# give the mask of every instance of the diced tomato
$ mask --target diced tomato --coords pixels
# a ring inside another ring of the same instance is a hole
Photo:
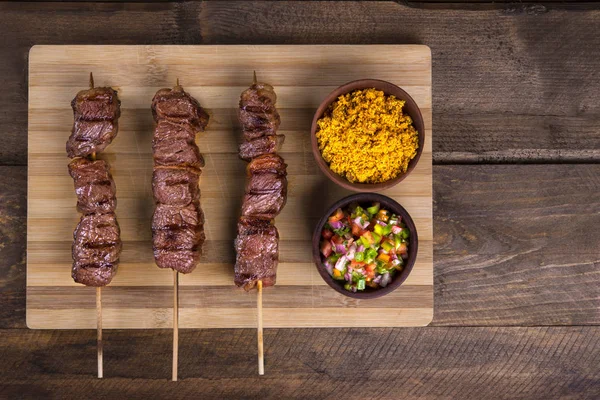
[[[361,268],[367,263],[363,262],[359,262],[354,260],[352,260],[350,264],[351,267],[356,269],[357,268]]]
[[[326,257],[328,257],[331,255],[332,251],[332,245],[330,241],[328,240],[322,240],[321,243],[320,250],[322,254]]]
[[[331,222],[336,222],[341,220],[344,216],[344,214],[340,207],[338,208],[334,214],[329,217],[328,221]]]
[[[369,231],[367,231],[363,233],[362,237],[363,237],[367,240],[369,244],[373,244],[374,242],[374,238],[373,240],[372,233]]]
[[[352,235],[356,237],[361,236],[361,234],[362,228],[358,225],[353,223],[351,229]]]
[[[328,240],[332,238],[334,234],[332,230],[326,229],[325,228],[322,232],[322,236],[323,238]]]
[[[372,288],[378,288],[379,286],[378,284],[372,281],[366,281],[366,285]]]
[[[397,250],[397,254],[406,255],[407,255],[408,251],[408,247],[406,243],[401,243]]]
[[[375,270],[376,266],[377,265],[373,263],[366,265],[366,270],[370,272]]]
[[[335,244],[342,244],[343,242],[343,238],[336,234],[331,239],[331,241]]]

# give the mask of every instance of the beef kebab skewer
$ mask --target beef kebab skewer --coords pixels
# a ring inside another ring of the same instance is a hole
[[[184,91],[178,80],[174,89],[160,89],[153,98],[151,108],[156,125],[152,144],[153,150],[154,168],[152,180],[153,193],[156,204],[152,222],[153,251],[156,264],[161,268],[171,268],[173,272],[174,297],[173,316],[173,353],[172,380],[177,382],[178,370],[178,273],[191,273],[198,263],[205,238],[204,229],[204,217],[200,204],[199,178],[205,163],[195,142],[196,134],[205,130],[209,117],[195,98]]]
[[[97,350],[98,378],[103,378],[102,308],[101,289],[110,283],[116,273],[121,249],[120,229],[115,215],[116,203],[116,190],[108,162],[96,159],[96,153],[103,151],[112,141],[118,132],[118,119],[120,115],[120,103],[116,91],[109,87],[94,88],[93,74],[90,72],[90,88],[77,93],[71,104],[74,114],[74,122],[71,134],[67,142],[66,147],[68,157],[74,159],[68,164],[69,173],[73,179],[78,201],[77,208],[82,214],[80,221],[75,229],[72,250],[73,263],[72,276],[75,282],[96,288]]]
[[[241,94],[239,109],[239,118],[243,132],[244,142],[240,145],[239,154],[241,158],[249,162],[247,169],[247,180],[242,207],[242,215],[239,220],[235,242],[236,258],[234,283],[248,291],[257,287],[257,331],[259,376],[264,374],[263,319],[262,312],[262,288],[275,285],[278,259],[279,235],[273,219],[280,213],[286,202],[287,196],[287,166],[284,161],[277,153],[284,140],[284,135],[277,135],[277,130],[280,124],[280,116],[275,106],[276,96],[272,85],[257,82],[255,72],[253,84]]]

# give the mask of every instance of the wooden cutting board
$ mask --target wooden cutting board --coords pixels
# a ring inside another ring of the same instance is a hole
[[[73,120],[70,102],[78,90],[87,88],[90,70],[94,74],[96,86],[113,86],[122,101],[119,135],[99,157],[110,161],[117,188],[117,215],[122,230],[123,248],[119,270],[111,285],[103,289],[104,328],[171,328],[172,318],[172,271],[157,269],[152,258],[150,220],[154,208],[151,190],[153,122],[149,102],[158,88],[174,86],[177,78],[211,115],[207,132],[197,136],[197,142],[207,162],[200,181],[202,207],[206,215],[206,241],[200,265],[192,274],[180,275],[180,326],[184,328],[217,328],[254,327],[256,323],[256,291],[247,293],[233,285],[234,240],[244,187],[246,163],[236,156],[241,136],[236,114],[240,93],[251,84],[254,69],[259,79],[275,86],[282,123],[279,131],[287,137],[281,153],[288,165],[289,195],[287,205],[275,221],[281,236],[277,285],[264,291],[264,327],[372,327],[428,325],[433,315],[432,213],[432,144],[431,55],[429,47],[418,45],[216,46],[34,46],[30,52],[29,67],[27,324],[31,328],[95,328],[95,290],[74,283],[70,275],[72,233],[79,219],[72,180],[68,174],[65,146]],[[420,239],[417,263],[404,285],[384,298],[360,301],[337,294],[320,278],[311,259],[311,234],[320,216],[333,202],[350,193],[329,182],[315,164],[310,148],[310,127],[314,111],[327,94],[342,83],[361,78],[375,78],[391,81],[408,91],[421,107],[426,127],[425,147],[419,164],[407,180],[383,193],[396,199],[409,211],[416,223]]]

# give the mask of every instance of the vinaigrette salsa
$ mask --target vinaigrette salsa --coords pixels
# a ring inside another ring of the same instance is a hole
[[[345,211],[339,208],[328,219],[321,234],[320,250],[324,265],[330,275],[336,280],[343,281],[345,289],[352,292],[363,291],[367,287],[375,288],[386,287],[391,281],[394,275],[403,269],[404,264],[408,256],[408,251],[410,231],[402,222],[400,217],[381,207],[379,203],[375,203],[365,209],[358,205],[352,205]]]

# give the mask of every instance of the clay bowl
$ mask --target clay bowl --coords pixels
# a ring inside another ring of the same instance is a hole
[[[351,195],[340,200],[331,206],[319,221],[313,233],[312,244],[313,259],[319,273],[323,279],[331,288],[344,295],[352,298],[361,299],[370,299],[383,296],[395,290],[402,285],[411,272],[417,257],[418,249],[418,237],[415,225],[411,217],[408,213],[399,203],[388,197],[377,193],[360,193]],[[321,232],[330,215],[332,215],[337,208],[345,209],[350,203],[356,203],[361,206],[370,205],[375,202],[379,202],[382,208],[388,209],[395,214],[402,217],[402,221],[410,231],[409,247],[408,258],[405,263],[403,270],[394,276],[392,281],[384,288],[378,288],[376,289],[368,287],[363,291],[351,292],[344,289],[343,284],[346,282],[334,280],[327,271],[323,263],[323,258],[320,250]]]
[[[404,90],[393,84],[385,81],[372,79],[363,79],[348,83],[338,88],[329,94],[323,101],[314,115],[311,130],[311,141],[312,151],[318,166],[324,173],[327,177],[337,184],[349,190],[360,192],[366,192],[381,191],[394,186],[406,178],[412,171],[418,163],[424,147],[425,136],[424,121],[420,110],[413,98]],[[364,89],[373,88],[383,91],[387,95],[393,95],[397,98],[406,102],[402,110],[409,115],[413,121],[413,125],[418,133],[418,147],[416,156],[409,163],[406,173],[402,174],[395,178],[385,182],[372,184],[358,183],[351,183],[346,178],[339,175],[330,170],[329,166],[323,158],[319,149],[316,136],[317,126],[317,122],[324,114],[332,103],[340,96],[356,90]]]

